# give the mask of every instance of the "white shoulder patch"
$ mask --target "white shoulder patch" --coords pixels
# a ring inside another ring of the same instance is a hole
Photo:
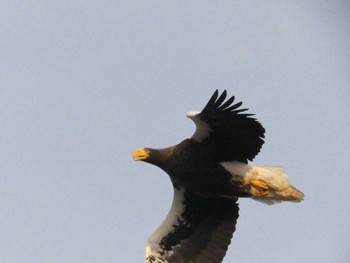
[[[195,133],[192,135],[191,139],[193,139],[198,142],[200,142],[207,137],[208,137],[211,131],[211,130],[208,124],[199,118],[200,111],[192,111],[187,113],[187,117],[189,118],[195,123],[196,127]]]

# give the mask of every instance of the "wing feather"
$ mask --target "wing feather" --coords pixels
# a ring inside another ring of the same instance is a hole
[[[181,188],[180,190],[175,190],[173,203],[168,215],[163,223],[149,239],[146,250],[146,263],[154,263],[157,258],[162,262],[173,263],[185,263],[189,262],[198,263],[221,263],[225,255],[235,229],[239,211],[237,199],[233,199],[214,197],[210,197],[199,195]]]
[[[215,161],[222,161],[237,160],[242,162],[246,162],[253,159],[260,150],[264,142],[264,136],[265,130],[262,126],[256,119],[252,117],[255,114],[245,113],[249,108],[241,108],[242,102],[233,103],[235,99],[234,95],[225,101],[227,94],[226,89],[220,96],[217,89],[201,112],[189,117],[196,123],[196,133],[190,138],[203,144],[204,148],[212,155]]]
[[[234,100],[236,98],[233,96],[231,97],[224,103],[219,107],[217,108],[220,110],[224,110],[230,106]],[[239,104],[238,108],[240,106]]]
[[[218,94],[218,90],[215,90],[215,91],[212,96],[209,100],[207,104],[204,108],[205,109],[210,107],[214,104],[217,99],[219,92]]]
[[[208,262],[213,263],[221,263],[231,242],[232,235],[235,230],[238,214],[238,205],[235,199],[198,199],[194,198],[195,202],[191,205],[199,205],[200,210],[191,208],[191,213],[197,213],[197,215],[192,214],[189,220],[194,229],[193,233],[186,239],[181,241],[179,246],[177,246],[172,257],[169,258],[169,263],[189,262],[198,263]]]
[[[226,98],[227,94],[226,90],[225,90],[214,103],[214,107],[217,108],[219,108],[222,103]]]

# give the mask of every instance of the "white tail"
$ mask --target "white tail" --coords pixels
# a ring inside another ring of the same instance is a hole
[[[233,180],[242,181],[250,193],[252,198],[258,201],[261,201],[265,203],[271,204],[282,201],[290,201],[299,202],[303,200],[304,194],[289,183],[287,175],[283,167],[277,166],[250,166],[244,163],[235,161],[231,162],[227,162],[221,163],[223,167],[233,175]]]

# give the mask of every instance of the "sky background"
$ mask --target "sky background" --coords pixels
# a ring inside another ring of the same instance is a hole
[[[0,263],[27,263],[75,263],[144,262],[144,248],[147,238],[165,217],[172,199],[172,188],[168,176],[156,167],[132,160],[131,153],[136,148],[150,146],[155,148],[174,145],[193,134],[195,125],[185,117],[189,110],[201,110],[214,91],[226,89],[254,113],[266,129],[266,143],[253,163],[257,165],[283,165],[289,174],[292,183],[306,194],[305,201],[300,204],[288,203],[269,206],[250,200],[241,200],[238,225],[224,262],[250,263],[267,262],[291,262],[350,263],[350,160],[350,121],[350,5],[349,1],[0,1]]]

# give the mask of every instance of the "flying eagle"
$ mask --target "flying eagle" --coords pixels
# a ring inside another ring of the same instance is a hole
[[[249,114],[245,112],[249,109],[241,108],[242,102],[234,103],[234,95],[226,100],[227,93],[225,90],[220,96],[217,89],[201,112],[193,111],[186,115],[193,120],[196,126],[195,132],[191,137],[174,146],[162,149],[143,148],[135,150],[133,154],[133,160],[141,160],[157,166],[163,170],[169,175],[174,188],[173,202],[169,212],[164,221],[148,240],[146,248],[146,263],[221,263],[225,255],[235,228],[239,210],[237,200],[241,197],[249,197],[267,203],[273,203],[283,201],[291,201],[300,202],[303,198],[304,194],[289,183],[287,175],[282,167],[274,166],[254,166],[248,165],[248,161],[252,161],[262,147],[265,130],[259,122]]]

